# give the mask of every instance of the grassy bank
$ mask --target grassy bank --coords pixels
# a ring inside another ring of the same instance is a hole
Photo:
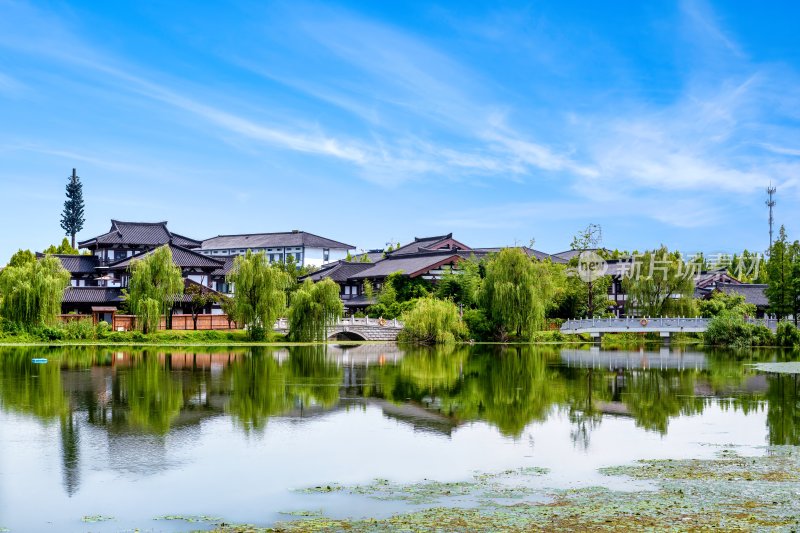
[[[111,345],[204,345],[261,344],[286,343],[286,336],[278,333],[273,333],[266,339],[257,343],[248,339],[246,332],[242,330],[206,330],[202,331],[186,330],[169,330],[146,334],[137,331],[117,332],[108,331],[91,333],[75,334],[71,332],[66,328],[47,328],[49,329],[9,333],[0,333],[0,345]]]

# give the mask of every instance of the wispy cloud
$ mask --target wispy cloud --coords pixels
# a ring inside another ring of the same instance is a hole
[[[25,88],[25,84],[18,80],[4,73],[0,72],[0,94],[4,93],[8,95],[18,95],[22,93]]]

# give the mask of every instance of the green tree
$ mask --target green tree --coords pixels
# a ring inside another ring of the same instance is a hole
[[[479,262],[473,258],[459,262],[457,269],[452,269],[444,274],[438,283],[435,290],[435,297],[442,299],[448,299],[468,309],[477,307],[480,294],[481,279],[481,266]]]
[[[125,297],[128,308],[137,318],[136,322],[137,328],[145,334],[158,330],[162,316],[167,316],[169,326],[171,311],[177,297],[183,293],[184,285],[181,269],[174,265],[170,248],[166,246],[161,246],[143,258],[132,261],[130,267],[130,279]]]
[[[341,317],[343,312],[343,304],[339,296],[339,286],[328,277],[314,284],[309,278],[292,294],[290,306],[288,312],[290,338],[295,341],[309,342],[314,341],[324,341],[327,337],[327,328],[334,324],[337,318]]]
[[[16,267],[24,265],[22,264],[32,263],[36,262],[36,256],[29,250],[19,250],[14,254],[12,255],[7,266],[10,267]]]
[[[267,331],[272,329],[274,322],[286,310],[286,290],[291,286],[291,278],[282,269],[271,266],[264,252],[254,254],[250,249],[244,255],[240,255],[235,258],[232,271],[228,276],[228,282],[234,284],[234,319],[246,328],[251,340],[263,339]]]
[[[519,248],[506,248],[490,258],[486,265],[486,275],[482,285],[480,302],[487,318],[492,322],[499,338],[503,339],[510,335],[520,338],[529,338],[536,331],[544,326],[546,309],[552,304],[554,292],[553,278],[550,263],[533,260]]]
[[[693,263],[685,263],[678,252],[670,252],[665,246],[660,248],[635,256],[631,264],[631,270],[623,280],[623,287],[628,297],[628,314],[632,316],[688,316],[693,314],[694,275],[699,272]]]
[[[749,316],[755,316],[756,310],[756,305],[746,303],[744,295],[734,293],[728,294],[717,291],[714,291],[708,300],[699,300],[697,306],[700,316],[707,318],[712,318],[726,311],[742,317]]]
[[[766,267],[768,280],[768,286],[765,292],[770,305],[768,310],[777,315],[779,319],[791,315],[797,307],[797,294],[795,278],[796,270],[794,265],[798,260],[798,242],[793,244],[789,242],[784,226],[780,226],[778,239],[773,244],[770,250],[770,255]]]
[[[586,316],[595,317],[596,296],[600,296],[599,301],[604,305],[607,301],[606,295],[608,287],[608,283],[601,283],[601,290],[606,289],[603,294],[597,295],[595,288],[596,282],[604,277],[597,270],[601,263],[605,264],[594,251],[599,247],[602,240],[602,227],[597,224],[589,224],[586,228],[577,233],[572,240],[570,249],[580,252],[577,257],[573,258],[572,266],[578,269],[577,274],[579,279],[586,284]]]
[[[65,236],[59,246],[51,245],[42,252],[45,254],[77,255],[80,254],[79,250],[70,245],[69,241]]]
[[[427,280],[420,278],[412,278],[399,271],[391,273],[387,276],[377,296],[375,304],[367,308],[367,314],[371,317],[396,318],[411,308],[413,300],[430,295],[432,288],[431,283]]]
[[[61,227],[71,239],[71,246],[74,250],[76,243],[75,235],[82,230],[85,221],[84,214],[84,203],[82,195],[82,185],[74,168],[72,174],[68,179],[69,180],[66,187],[66,195],[67,199],[64,203],[64,207],[61,218]]]
[[[458,308],[452,301],[434,299],[430,297],[416,299],[413,307],[402,315],[404,326],[398,339],[405,342],[415,342],[425,344],[432,344],[451,343],[466,338],[468,332],[459,314]]]
[[[197,330],[198,315],[207,307],[217,301],[216,294],[211,291],[208,287],[195,283],[188,283],[185,288],[184,293],[188,298],[187,306],[192,316],[193,324],[193,329]]]
[[[225,313],[228,323],[228,328],[231,329],[231,326],[234,319],[235,309],[235,303],[234,299],[224,295],[219,298],[220,307],[223,313]]]
[[[57,258],[47,257],[40,260],[29,260],[28,253],[17,253],[12,259],[11,264],[0,273],[0,316],[9,321],[23,327],[46,325],[55,323],[60,312],[64,291],[70,284],[70,275]]]

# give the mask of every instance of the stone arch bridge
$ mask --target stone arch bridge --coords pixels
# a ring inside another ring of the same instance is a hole
[[[328,340],[374,341],[396,341],[400,332],[405,325],[396,319],[389,320],[370,318],[359,318],[352,317],[339,319],[336,324],[328,328]],[[288,320],[283,318],[277,321],[274,328],[278,333],[288,333]]]

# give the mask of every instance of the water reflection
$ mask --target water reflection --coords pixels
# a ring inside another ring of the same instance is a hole
[[[80,439],[86,427],[102,429],[121,454],[150,452],[147,468],[159,469],[166,436],[215,417],[230,417],[238,431],[259,436],[268,431],[269,420],[279,417],[297,422],[336,410],[377,405],[385,416],[423,431],[448,436],[462,424],[483,420],[508,438],[519,438],[526,427],[560,412],[569,418],[573,445],[591,452],[591,435],[607,417],[630,417],[641,430],[666,434],[674,418],[696,415],[712,404],[746,414],[755,410],[767,410],[767,443],[800,445],[800,398],[797,375],[759,375],[746,364],[759,360],[795,358],[796,354],[777,352],[724,353],[674,350],[618,352],[521,346],[500,347],[482,346],[429,349],[371,345],[355,347],[315,346],[197,351],[11,348],[0,349],[0,409],[59,427],[64,488],[70,496],[80,488]],[[32,364],[35,357],[48,357],[49,364]]]

